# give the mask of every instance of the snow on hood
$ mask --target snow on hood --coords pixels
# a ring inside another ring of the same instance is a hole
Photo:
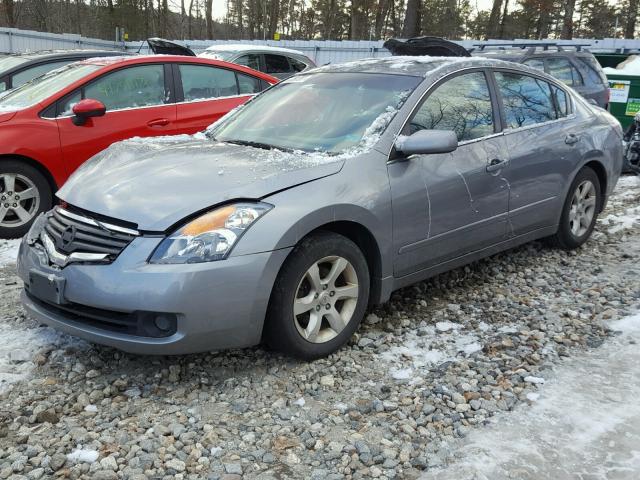
[[[141,230],[163,231],[189,215],[226,201],[242,198],[260,199],[272,193],[336,173],[342,168],[344,159],[321,154],[260,149],[216,142],[201,134],[196,136],[183,135],[148,139],[136,138],[114,144],[91,159],[78,169],[58,192],[57,196],[68,203],[92,212],[137,224]]]

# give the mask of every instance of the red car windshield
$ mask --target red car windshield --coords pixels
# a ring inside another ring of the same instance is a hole
[[[3,111],[13,111],[23,109],[39,103],[89,74],[101,68],[101,66],[88,64],[77,63],[73,63],[47,73],[11,91],[0,99],[0,113]]]

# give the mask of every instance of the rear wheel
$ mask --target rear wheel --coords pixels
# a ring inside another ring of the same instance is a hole
[[[602,202],[599,178],[591,168],[585,167],[578,173],[571,186],[563,208],[558,232],[550,238],[553,245],[567,250],[577,248],[584,244],[592,234]]]
[[[23,236],[29,229],[33,221],[41,212],[49,210],[52,205],[52,193],[49,184],[44,176],[36,169],[19,161],[12,160],[0,162],[0,238],[17,238]]]
[[[368,302],[370,283],[369,272],[366,260],[357,245],[344,236],[328,232],[322,232],[306,238],[294,249],[282,268],[274,286],[267,315],[264,338],[271,347],[290,355],[308,360],[324,357],[338,349],[352,336],[363,318]]]

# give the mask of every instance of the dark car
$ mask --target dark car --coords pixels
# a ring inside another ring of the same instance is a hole
[[[0,92],[16,88],[45,73],[73,62],[95,57],[120,56],[125,53],[118,51],[96,50],[60,50],[54,51],[50,50],[30,53],[12,54],[0,58]]]
[[[524,64],[547,73],[574,89],[584,97],[595,102],[598,106],[607,109],[609,101],[609,85],[605,74],[593,54],[583,48],[579,45],[570,47],[547,43],[525,44],[489,44],[481,44],[470,51],[475,56],[481,56]]]

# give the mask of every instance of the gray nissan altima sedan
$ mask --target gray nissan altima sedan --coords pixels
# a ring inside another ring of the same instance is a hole
[[[622,130],[615,119],[548,75],[525,66],[480,58],[392,57],[324,67],[295,76],[267,90],[199,135],[130,140],[115,144],[85,163],[58,193],[59,205],[36,221],[20,247],[18,269],[25,286],[22,298],[26,311],[46,324],[86,339],[140,354],[180,354],[266,343],[276,349],[301,358],[314,359],[335,351],[353,335],[369,305],[386,301],[394,290],[516,245],[547,236],[558,248],[575,249],[588,239],[622,168]]]

